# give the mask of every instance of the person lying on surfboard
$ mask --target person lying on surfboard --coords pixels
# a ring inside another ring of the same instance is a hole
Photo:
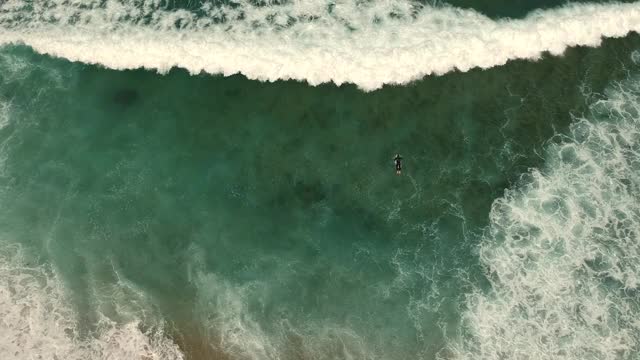
[[[402,165],[401,163],[402,157],[398,154],[396,154],[394,159],[396,171],[396,174],[399,175],[401,174],[401,169]]]

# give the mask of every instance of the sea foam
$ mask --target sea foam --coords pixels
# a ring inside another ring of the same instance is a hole
[[[508,19],[494,20],[474,11],[448,7],[436,7],[409,1],[368,1],[344,0],[328,2],[319,0],[293,1],[258,6],[249,1],[233,1],[226,5],[208,3],[192,9],[169,9],[163,1],[77,1],[47,0],[34,3],[22,0],[7,0],[0,8],[0,44],[23,43],[42,53],[115,69],[145,68],[165,72],[174,67],[184,68],[191,72],[230,75],[240,73],[251,79],[270,81],[293,79],[307,82],[312,85],[330,82],[337,84],[352,83],[365,90],[374,90],[386,84],[404,84],[430,74],[441,74],[455,70],[464,71],[501,65],[512,59],[538,59],[545,51],[557,56],[570,46],[598,46],[603,37],[621,37],[640,28],[640,4],[572,4],[556,9],[534,12],[519,20]]]
[[[312,319],[309,314],[301,321],[287,312],[282,311],[280,319],[267,322],[258,320],[260,313],[255,311],[249,303],[268,299],[273,289],[273,284],[259,281],[237,284],[213,273],[205,272],[202,264],[203,252],[193,245],[189,279],[197,290],[194,312],[202,323],[202,335],[207,341],[207,347],[217,354],[224,354],[232,359],[306,359],[329,360],[344,359],[359,360],[386,359],[391,357],[382,355],[357,331],[332,319]]]
[[[70,305],[70,299],[60,278],[48,267],[31,263],[23,254],[19,247],[1,244],[0,256],[0,358],[20,360],[25,359],[63,359],[74,360],[97,359],[115,359],[178,360],[184,358],[177,346],[163,334],[162,329],[144,330],[137,321],[118,324],[102,315],[94,329],[87,332],[80,323],[78,314]]]
[[[480,246],[480,255],[492,286],[490,291],[477,290],[467,298],[468,311],[464,314],[466,335],[453,349],[458,359],[635,359],[640,350],[640,297],[640,145],[640,79],[635,78],[616,85],[606,93],[606,98],[595,101],[588,116],[576,119],[567,136],[559,136],[551,141],[546,152],[546,166],[523,176],[521,184],[493,203],[489,231]]]

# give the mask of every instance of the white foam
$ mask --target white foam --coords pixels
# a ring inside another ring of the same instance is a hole
[[[278,353],[271,340],[262,329],[260,325],[251,317],[246,300],[246,293],[250,291],[252,286],[238,287],[232,285],[213,274],[198,273],[195,277],[198,287],[198,302],[196,306],[196,313],[204,314],[207,320],[204,324],[206,335],[212,342],[211,346],[239,359],[278,359]],[[220,339],[217,343],[213,339]]]
[[[607,92],[607,98],[594,103],[589,119],[577,119],[570,129],[568,136],[546,150],[546,165],[543,171],[532,171],[517,189],[507,191],[504,197],[494,202],[490,217],[490,231],[480,246],[481,260],[486,266],[492,288],[488,293],[478,289],[468,298],[464,337],[451,349],[458,359],[635,359],[640,350],[640,297],[640,172],[640,79],[633,79],[617,85]]]
[[[9,125],[13,115],[12,108],[12,103],[9,101],[0,101],[0,130],[4,129]],[[11,135],[1,141],[0,142],[0,178],[6,176],[5,169],[6,169],[5,165],[8,158],[8,154],[6,150],[10,139],[11,139]]]
[[[218,276],[210,273],[200,273],[194,277],[199,291],[196,311],[204,320],[205,334],[213,348],[231,356],[235,359],[248,359],[255,360],[301,358],[324,360],[348,359],[353,360],[384,359],[371,353],[370,346],[355,330],[333,323],[329,320],[322,322],[307,319],[301,324],[296,324],[291,320],[284,317],[274,324],[269,324],[270,329],[266,329],[254,318],[255,312],[250,311],[248,299],[260,300],[269,290],[269,286],[258,283],[251,283],[240,286],[234,285]],[[291,353],[298,354],[291,358]]]
[[[132,359],[159,360],[184,359],[178,347],[164,335],[161,329],[143,331],[136,321],[118,324],[104,317],[99,322],[96,329],[87,334],[80,334],[78,317],[69,304],[69,299],[59,278],[52,272],[41,266],[29,265],[18,248],[9,249],[3,245],[2,253],[0,257],[0,359],[58,359],[75,360],[98,359]]]
[[[633,62],[637,64],[640,64],[640,52],[639,50],[635,50],[634,52],[633,50],[631,57]]]
[[[11,108],[11,103],[9,102],[0,102],[0,129],[4,128],[5,127],[9,124],[10,120]]]
[[[198,290],[194,311],[203,327],[203,333],[212,348],[228,355],[235,359],[248,359],[255,360],[304,358],[322,360],[359,360],[386,359],[388,356],[379,356],[373,351],[374,347],[353,329],[341,324],[335,323],[335,319],[313,319],[307,314],[301,319],[294,319],[285,311],[281,312],[282,317],[274,322],[257,319],[260,314],[259,308],[266,305],[261,301],[268,302],[273,290],[273,284],[256,281],[239,284],[235,284],[221,276],[204,271],[202,251],[193,245],[189,278]],[[249,305],[250,300],[255,306]]]
[[[267,81],[286,79],[304,80],[313,85],[329,82],[338,84],[353,83],[366,90],[378,89],[385,84],[403,84],[430,74],[442,74],[455,69],[466,71],[475,67],[486,68],[504,64],[511,59],[538,59],[545,50],[558,56],[569,46],[599,46],[602,37],[622,37],[632,31],[640,31],[640,4],[574,4],[553,10],[535,12],[520,20],[492,20],[476,12],[446,7],[425,6],[406,0],[365,2],[354,0],[344,0],[328,3],[323,0],[292,1],[285,4],[257,7],[244,0],[225,6],[203,5],[198,14],[185,10],[166,10],[159,1],[126,1],[108,0],[103,2],[50,0],[33,3],[22,0],[8,0],[0,9],[0,44],[24,43],[43,53],[116,69],[149,68],[164,72],[173,67],[182,67],[193,73],[203,72],[228,75],[241,73],[249,78]]]

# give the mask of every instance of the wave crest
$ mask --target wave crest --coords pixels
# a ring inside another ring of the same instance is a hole
[[[386,84],[404,84],[430,74],[441,74],[454,70],[467,71],[473,68],[487,68],[503,64],[512,59],[538,59],[544,51],[558,56],[569,46],[598,46],[603,37],[621,37],[632,31],[640,32],[640,6],[636,4],[574,4],[553,10],[535,12],[521,20],[492,20],[476,12],[449,7],[435,7],[404,0],[391,2],[346,0],[329,2],[318,0],[285,2],[281,4],[258,5],[247,1],[236,1],[223,5],[206,4],[186,9],[170,9],[162,1],[73,1],[51,0],[33,3],[22,0],[8,0],[0,9],[0,44],[23,43],[42,53],[115,69],[147,68],[165,72],[174,67],[184,68],[191,72],[229,75],[240,73],[251,79],[270,81],[294,79],[314,85],[330,82],[337,84],[353,83],[365,90],[374,90]]]

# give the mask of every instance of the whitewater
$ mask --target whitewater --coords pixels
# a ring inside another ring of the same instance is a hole
[[[547,142],[544,166],[523,174],[519,182],[494,201],[489,217],[490,221],[478,247],[478,255],[491,285],[489,290],[475,284],[466,299],[460,333],[449,335],[447,347],[435,357],[442,359],[633,359],[640,346],[639,304],[637,294],[640,283],[640,201],[638,197],[640,185],[640,83],[637,76],[610,85],[604,94],[585,94],[591,101],[588,115],[576,117],[566,135],[558,134]],[[78,359],[184,359],[181,350],[167,334],[166,327],[151,298],[123,276],[117,266],[111,264],[115,282],[108,287],[93,278],[89,280],[92,306],[98,313],[95,325],[87,326],[70,301],[70,290],[52,265],[37,264],[22,246],[3,240],[0,244],[0,336],[0,354],[6,359],[53,358]],[[211,319],[222,337],[226,353],[249,359],[271,359],[288,358],[281,351],[277,334],[269,334],[249,315],[246,295],[251,289],[232,286],[214,275],[204,275],[196,266],[206,254],[192,255],[193,280],[200,290],[198,304],[207,311],[212,302],[221,305],[224,313]],[[363,359],[383,358],[367,351],[375,344],[366,343],[355,331],[329,328],[302,345],[315,359],[332,355],[325,350],[331,346],[316,339],[340,337],[344,358]],[[15,114],[7,104],[3,110],[5,124],[15,120]],[[106,316],[116,306],[120,321],[114,321]]]
[[[545,53],[561,55],[568,46],[598,46],[604,37],[621,37],[633,31],[640,32],[640,5],[615,3],[605,4],[569,4],[560,8],[534,11],[523,19],[507,19],[493,20],[477,12],[446,6],[432,6],[409,1],[363,1],[345,0],[330,2],[317,0],[262,4],[246,1],[234,1],[226,3],[206,3],[196,8],[172,8],[162,1],[77,1],[55,0],[39,1],[9,0],[0,5],[0,44],[26,44],[40,53],[113,69],[154,69],[163,74],[175,67],[183,68],[194,74],[202,72],[227,76],[239,73],[259,81],[298,80],[313,85],[332,82],[338,85],[352,83],[367,91],[378,89],[387,84],[405,84],[431,74],[443,74],[455,70],[464,72],[474,68],[484,69],[504,64],[511,59],[538,59]]]
[[[505,196],[493,202],[488,231],[479,248],[480,259],[484,263],[491,286],[491,292],[473,291],[467,298],[467,310],[464,315],[467,333],[461,345],[453,346],[457,359],[625,359],[636,358],[640,345],[640,303],[637,296],[640,283],[640,201],[638,194],[640,183],[640,81],[634,77],[612,86],[592,104],[588,117],[576,117],[567,135],[558,135],[549,141],[545,156],[545,167],[523,174],[517,188],[505,190]]]
[[[634,360],[640,351],[640,36],[640,4],[572,4],[532,12],[520,19],[494,19],[478,11],[406,1],[213,1],[180,3],[157,0],[0,0],[0,359],[96,359],[195,360],[204,359],[495,360]],[[396,151],[406,157],[402,176],[397,176],[390,161]]]

